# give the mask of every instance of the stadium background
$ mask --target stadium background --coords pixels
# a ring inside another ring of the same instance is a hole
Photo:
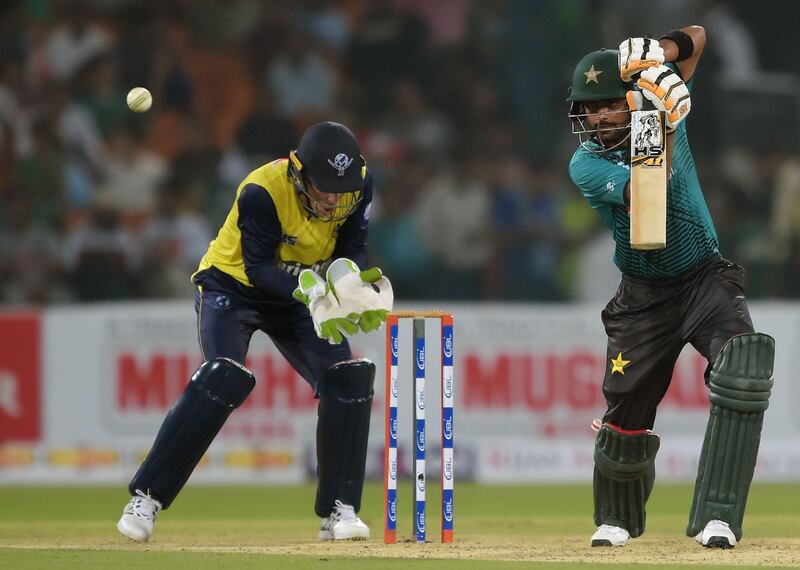
[[[198,361],[189,275],[227,212],[236,185],[252,167],[287,153],[305,127],[323,118],[345,122],[355,130],[378,185],[370,233],[370,257],[391,277],[401,307],[443,308],[456,313],[456,460],[458,477],[484,483],[590,481],[593,418],[603,412],[600,392],[605,346],[598,313],[615,288],[618,274],[610,262],[613,244],[596,216],[567,179],[566,165],[574,147],[564,99],[573,65],[582,54],[603,45],[614,48],[622,38],[696,23],[706,26],[710,42],[698,72],[688,133],[725,255],[745,266],[755,322],[778,339],[775,398],[767,417],[756,483],[800,479],[800,424],[791,404],[800,400],[790,357],[800,342],[800,145],[799,56],[792,44],[795,2],[653,0],[642,14],[622,0],[457,0],[149,1],[127,0],[66,1],[30,0],[3,3],[0,17],[0,484],[125,483],[141,459],[163,416]],[[255,342],[250,361],[260,382],[253,398],[213,447],[195,475],[198,483],[296,483],[312,479],[314,408],[300,381],[263,338]],[[692,480],[707,414],[707,399],[701,380],[702,362],[689,350],[682,357],[657,426],[665,438],[658,466],[660,480]],[[369,476],[379,478],[383,425],[379,389],[371,439]],[[154,94],[154,106],[147,114],[134,115],[123,104],[128,88],[146,85]],[[358,336],[355,350],[383,364],[382,335]],[[411,422],[407,403],[400,419]]]

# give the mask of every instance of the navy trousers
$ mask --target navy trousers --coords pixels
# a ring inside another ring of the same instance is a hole
[[[257,303],[230,293],[199,288],[196,294],[195,305],[197,316],[198,338],[204,361],[220,357],[227,357],[244,364],[251,337],[257,329],[267,334],[278,349],[292,366],[312,387],[315,391],[325,371],[336,363],[353,358],[348,340],[335,346],[317,336],[307,307],[299,302],[284,304]]]

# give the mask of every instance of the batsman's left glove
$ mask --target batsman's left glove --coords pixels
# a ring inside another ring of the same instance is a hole
[[[665,121],[668,132],[674,131],[677,127],[688,115],[691,109],[691,98],[687,87],[682,79],[671,69],[663,65],[646,69],[636,83],[639,87],[643,96],[653,103],[657,110],[665,111]]]

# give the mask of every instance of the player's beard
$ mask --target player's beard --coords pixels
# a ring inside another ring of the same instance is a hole
[[[630,132],[629,124],[621,125],[614,123],[599,123],[594,136],[599,143],[607,150],[611,150],[628,146],[629,142]]]

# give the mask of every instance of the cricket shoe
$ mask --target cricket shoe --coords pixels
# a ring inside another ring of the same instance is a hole
[[[716,519],[709,521],[701,532],[696,535],[695,539],[704,546],[710,548],[722,548],[724,549],[733,548],[737,543],[735,536],[731,530],[728,523]]]
[[[340,500],[336,500],[334,508],[330,516],[322,519],[319,535],[319,539],[324,541],[331,540],[364,540],[369,539],[370,530],[356,514],[352,506],[343,504]]]
[[[136,496],[132,497],[124,509],[122,516],[117,524],[117,528],[122,534],[135,541],[148,541],[152,535],[157,516],[162,507],[161,503],[150,496],[136,489]]]
[[[626,545],[630,537],[629,533],[626,529],[616,526],[604,524],[597,528],[596,532],[591,537],[591,547],[606,546],[616,546],[620,547]]]

